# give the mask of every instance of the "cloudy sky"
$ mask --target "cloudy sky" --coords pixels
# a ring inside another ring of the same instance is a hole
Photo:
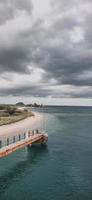
[[[19,101],[23,101],[26,103],[30,103],[36,100],[38,103],[51,104],[59,104],[80,105],[78,104],[87,105],[92,105],[92,0],[45,0],[0,0],[0,103],[9,103]]]

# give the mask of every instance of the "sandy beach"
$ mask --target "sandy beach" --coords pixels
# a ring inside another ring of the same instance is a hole
[[[27,131],[30,130],[34,129],[39,128],[39,125],[42,121],[42,115],[36,112],[35,111],[34,116],[30,117],[27,118],[18,122],[16,122],[12,124],[4,125],[0,127],[0,140],[3,140],[7,138],[5,137],[17,136],[18,134],[22,134]]]

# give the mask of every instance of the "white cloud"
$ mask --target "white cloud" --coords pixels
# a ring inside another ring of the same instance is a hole
[[[75,43],[79,43],[83,41],[84,39],[84,34],[82,29],[80,28],[82,27],[74,27],[74,29],[70,32],[70,36],[71,42]]]
[[[26,86],[24,87],[34,86],[34,87],[39,84],[39,85],[43,83],[40,83],[43,81],[42,77],[45,72],[44,71],[44,70],[37,68],[32,68],[31,67],[30,72],[29,74],[21,74],[13,73],[13,72],[11,73],[7,72],[3,73],[1,77],[0,76],[0,81],[2,84],[1,86],[0,84],[0,89],[1,89],[8,88],[6,89],[20,87]],[[12,77],[10,78],[8,80],[8,77]]]
[[[39,18],[43,18],[42,19],[46,16],[44,15],[48,15],[51,10],[51,0],[45,0],[47,1],[39,0],[32,0],[33,6],[33,14],[35,19]]]

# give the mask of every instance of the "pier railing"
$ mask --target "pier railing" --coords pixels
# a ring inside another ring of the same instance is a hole
[[[2,140],[0,140],[0,157],[2,157],[6,156],[11,153],[21,148],[25,147],[29,145],[33,145],[35,143],[45,144],[46,143],[48,139],[48,135],[46,134],[44,134],[40,132],[37,130],[36,132],[32,131],[34,132],[27,131],[29,132],[23,134],[24,137],[23,138],[21,134],[18,135],[18,139],[16,142],[16,137],[14,136],[12,137],[12,141],[10,144],[10,140],[9,136],[6,140],[6,144],[4,147],[2,144]]]
[[[21,141],[21,140],[26,138],[26,133],[22,134],[20,134],[16,136],[5,138],[4,140],[0,140],[0,149],[3,147],[8,146],[13,143],[15,143],[19,141]]]
[[[17,136],[13,135],[12,137],[10,136],[11,137],[7,137],[4,139],[0,140],[0,149],[1,149],[6,146],[8,146],[15,143],[19,141],[21,141],[28,138],[29,137],[35,135],[33,134],[37,134],[40,132],[37,130],[30,131],[29,129],[29,131],[16,135]]]

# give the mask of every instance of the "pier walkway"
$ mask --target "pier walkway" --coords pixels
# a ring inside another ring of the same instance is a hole
[[[9,137],[7,140],[7,145],[3,147],[2,146],[2,141],[0,141],[0,158],[6,156],[11,153],[21,148],[25,147],[29,145],[31,145],[38,142],[43,143],[47,142],[48,138],[48,136],[49,135],[45,134],[39,132],[37,133],[32,134],[34,133],[28,133],[27,138],[25,132],[24,134],[24,139],[21,139],[21,135],[19,135],[19,141],[15,142],[15,138],[13,136],[13,143],[11,144],[9,144]]]

